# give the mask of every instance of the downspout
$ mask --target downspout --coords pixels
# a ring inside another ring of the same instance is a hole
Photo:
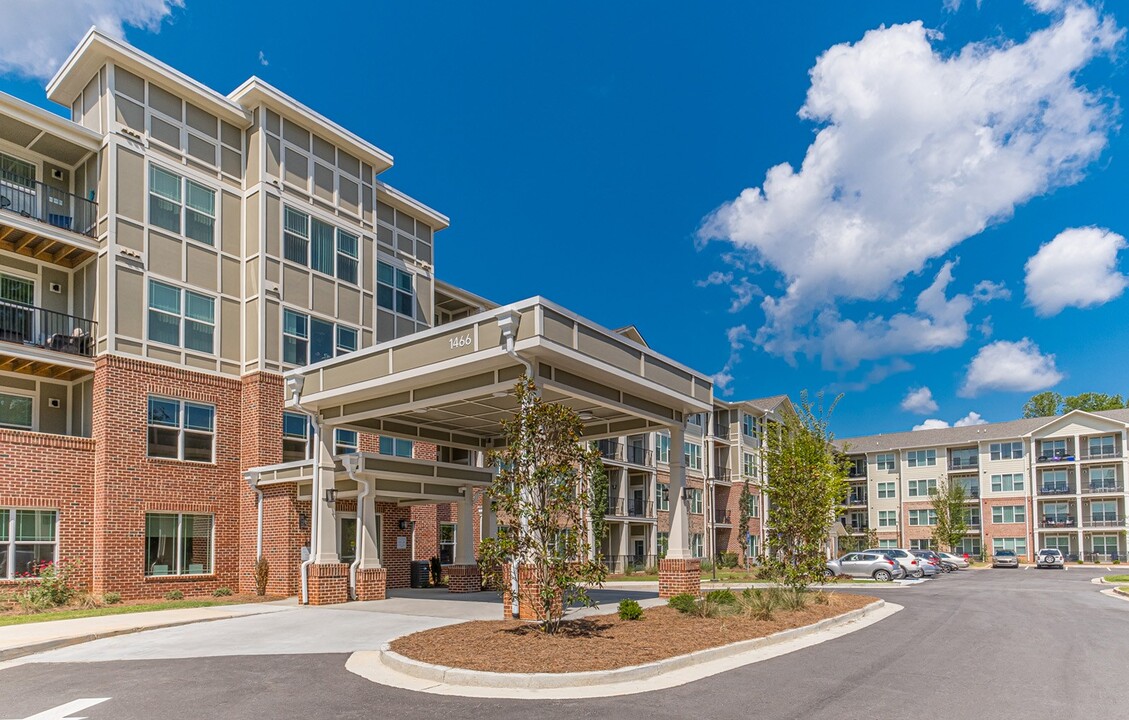
[[[368,480],[361,479],[356,474],[360,468],[361,458],[359,454],[349,454],[341,458],[347,476],[359,486],[363,486],[363,490],[358,495],[356,499],[357,508],[356,513],[355,557],[349,568],[349,590],[352,600],[357,600],[356,587],[357,589],[356,577],[357,571],[363,559],[364,549],[363,539],[364,517],[364,502],[370,492],[370,485]]]
[[[309,604],[309,566],[313,564],[316,554],[315,544],[318,537],[318,514],[316,505],[319,501],[320,489],[320,447],[322,428],[317,414],[301,406],[301,395],[304,385],[304,376],[294,376],[286,379],[292,395],[295,409],[309,418],[313,427],[313,431],[311,444],[313,451],[313,474],[311,490],[311,511],[309,553],[307,559],[301,563],[300,570],[301,582],[302,604]]]
[[[257,486],[261,475],[257,472],[250,471],[244,473],[244,478],[250,489],[256,494],[257,510],[256,556],[256,562],[262,558],[263,554],[263,491]]]
[[[505,352],[526,368],[526,377],[535,382],[534,373],[532,363],[520,356],[516,350],[516,335],[521,319],[520,314],[514,310],[509,310],[497,316],[499,327],[505,339]],[[510,588],[511,606],[510,610],[513,617],[518,617],[520,613],[518,572],[519,558],[514,558],[510,565]]]

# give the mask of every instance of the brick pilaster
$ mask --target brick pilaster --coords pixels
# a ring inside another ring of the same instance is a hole
[[[667,598],[686,593],[697,595],[701,593],[700,570],[700,559],[670,559],[664,558],[659,561],[659,598]]]
[[[452,593],[466,593],[477,592],[482,589],[482,575],[477,565],[450,565],[445,568],[447,575],[448,591]]]

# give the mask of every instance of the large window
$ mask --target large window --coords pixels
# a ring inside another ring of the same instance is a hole
[[[656,456],[657,462],[667,464],[669,463],[670,446],[671,440],[669,435],[659,432],[656,436]]]
[[[908,467],[923,467],[936,465],[936,449],[929,449],[927,450],[916,450],[907,452],[907,463]]]
[[[687,488],[686,490],[689,503],[689,512],[699,514],[703,513],[703,490],[696,488]]]
[[[1088,472],[1089,480],[1089,489],[1092,491],[1105,491],[1116,490],[1117,486],[1117,476],[1116,467],[1096,467],[1090,468]]]
[[[457,523],[439,523],[439,558],[441,563],[445,565],[453,564],[455,560],[456,544],[456,537]]]
[[[657,532],[657,550],[659,559],[664,558],[667,554],[669,546],[669,532]]]
[[[1005,442],[1003,443],[992,443],[989,447],[991,460],[1021,459],[1024,455],[1022,442]]]
[[[213,405],[153,396],[148,396],[148,457],[208,463],[213,462],[215,409]]]
[[[910,539],[910,550],[916,550],[923,551],[932,549],[932,540],[927,538],[925,539]]]
[[[1094,535],[1091,540],[1092,552],[1099,555],[1113,556],[1118,554],[1118,535]]]
[[[1090,509],[1091,521],[1095,523],[1114,523],[1118,521],[1117,501],[1095,501],[1090,503]]]
[[[377,262],[377,302],[378,306],[409,318],[415,318],[415,297],[414,280],[412,274],[384,262]]]
[[[1018,556],[1025,556],[1027,553],[1027,543],[1026,538],[1020,537],[1014,537],[1000,538],[993,538],[993,551],[1008,550],[1014,551]]]
[[[698,444],[687,441],[684,444],[684,461],[687,468],[698,470],[702,470],[702,447]]]
[[[210,245],[215,245],[216,206],[215,201],[215,191],[190,179],[185,178],[154,165],[150,165],[149,178],[149,224],[186,236],[193,240]]]
[[[751,518],[755,518],[759,517],[759,504],[760,500],[759,495],[749,494],[747,498],[746,504],[749,517]]]
[[[1021,505],[1010,505],[1006,506],[992,506],[992,523],[1022,523],[1026,522],[1025,506]]]
[[[36,177],[36,165],[0,152],[0,178],[3,182],[33,188]]]
[[[1113,435],[1107,435],[1105,436],[1088,438],[1087,443],[1089,457],[1111,457],[1115,455],[1115,439]]]
[[[747,477],[754,478],[757,476],[757,466],[755,460],[755,456],[751,453],[743,453],[742,460],[743,458],[743,475]]]
[[[937,524],[937,514],[935,510],[929,509],[912,509],[908,511],[908,524],[912,526],[932,526]]]
[[[381,436],[379,440],[379,452],[384,455],[390,455],[407,458],[413,457],[414,442],[410,440]]]
[[[1020,491],[1024,489],[1024,474],[1014,473],[1016,474],[1003,474],[991,476],[991,487],[993,492],[999,492]]]
[[[897,523],[897,510],[878,510],[878,527],[896,527]]]
[[[287,309],[283,309],[283,362],[294,365],[306,365],[357,350],[358,330]]]
[[[703,557],[704,548],[703,539],[703,534],[699,533],[692,533],[690,536],[690,546],[691,556],[694,558],[699,558]]]
[[[964,509],[964,519],[965,523],[968,528],[979,528],[981,524],[981,512],[979,507],[972,507]]]
[[[957,545],[953,546],[952,554],[963,555],[967,554],[972,557],[979,557],[981,553],[981,542],[979,537],[965,537]]]
[[[57,558],[57,512],[52,510],[0,508],[0,579],[16,578],[25,573],[35,573],[43,563],[54,563]]]
[[[309,458],[309,448],[310,426],[308,418],[304,415],[296,413],[283,412],[283,446],[282,450],[283,462],[288,462],[304,460]]]
[[[353,284],[357,284],[359,259],[358,236],[344,231],[296,209],[284,207],[284,233],[283,254],[285,259]]]
[[[920,497],[932,495],[936,493],[937,485],[936,479],[910,480],[908,484],[908,496],[913,497]]]
[[[145,574],[150,576],[211,574],[213,563],[213,519],[211,515],[168,513],[148,513],[145,517]]]
[[[148,340],[207,353],[214,353],[215,319],[215,301],[212,297],[150,279],[148,309]]]
[[[879,549],[892,549],[897,548],[898,542],[896,539],[880,539],[878,545]]]
[[[33,429],[33,415],[34,401],[33,397],[0,392],[0,427],[18,429],[29,430]]]
[[[657,509],[660,511],[669,511],[669,485],[665,483],[657,483]]]
[[[334,431],[334,455],[343,455],[357,452],[359,448],[359,439],[358,432],[346,429],[336,428]]]
[[[1066,439],[1056,439],[1054,440],[1044,440],[1039,442],[1039,458],[1063,458],[1068,457],[1068,444]]]
[[[885,481],[877,483],[877,488],[878,498],[882,499],[889,498],[894,498],[896,495],[896,483],[893,481]]]
[[[746,437],[755,437],[755,426],[756,420],[753,415],[746,413],[742,413],[741,420],[741,426],[742,434]]]
[[[896,469],[895,457],[893,453],[884,453],[876,455],[876,466],[878,471],[883,471],[892,472]]]

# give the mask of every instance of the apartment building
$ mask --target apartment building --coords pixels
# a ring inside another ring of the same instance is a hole
[[[1024,419],[976,426],[915,431],[844,439],[838,443],[851,459],[849,499],[841,520],[845,530],[856,538],[874,530],[882,546],[929,549],[936,518],[929,498],[939,482],[959,482],[966,490],[968,535],[956,550],[976,556],[1008,548],[1029,561],[1040,548],[1059,548],[1067,558],[1106,562],[1126,557],[1126,433],[1129,428],[1129,409],[1095,412],[1073,411],[1061,416]]]
[[[584,420],[586,437],[601,444],[614,480],[607,551],[619,558],[660,557],[663,593],[697,585],[697,558],[738,547],[736,484],[758,482],[757,438],[766,418],[783,407],[783,398],[732,404],[714,400],[709,377],[653,352],[634,328],[610,331],[540,297],[500,306],[435,278],[436,235],[448,226],[447,217],[379,179],[394,164],[391,155],[256,77],[224,95],[126,44],[91,30],[47,87],[47,97],[70,111],[68,119],[0,94],[0,587],[45,560],[76,561],[91,590],[137,597],[253,588],[253,566],[260,555],[271,563],[269,591],[318,603],[383,598],[388,588],[407,587],[411,560],[440,557],[453,592],[479,589],[475,547],[498,523],[482,493],[494,476],[483,457],[501,438],[500,421],[514,412],[512,385],[524,373],[536,378],[545,398],[571,406]],[[749,528],[755,553],[762,534],[755,521]]]

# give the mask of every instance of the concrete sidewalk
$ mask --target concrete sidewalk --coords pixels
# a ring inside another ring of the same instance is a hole
[[[282,611],[295,608],[296,601],[292,599],[282,601],[154,611],[61,620],[50,620],[0,627],[0,662],[31,654],[97,639],[152,629]]]

